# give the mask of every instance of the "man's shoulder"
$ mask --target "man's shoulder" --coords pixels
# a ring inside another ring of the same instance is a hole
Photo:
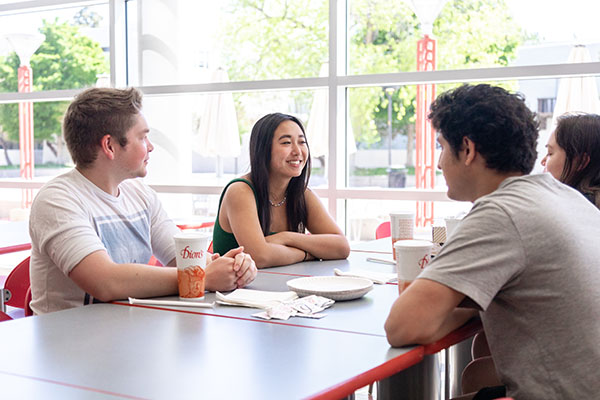
[[[83,187],[83,185],[78,176],[76,170],[72,170],[55,177],[48,181],[39,191],[36,197],[42,198],[45,196],[54,196],[62,192],[66,195],[74,195],[77,190]]]
[[[530,208],[534,206],[538,208],[566,201],[571,201],[580,197],[575,190],[561,183],[547,174],[534,174],[508,178],[493,192],[475,201],[475,205],[482,203],[490,203],[509,207],[514,210],[520,207]]]

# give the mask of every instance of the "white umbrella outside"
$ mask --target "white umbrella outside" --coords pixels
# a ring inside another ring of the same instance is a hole
[[[207,95],[204,111],[201,117],[200,125],[198,131],[197,139],[194,143],[194,149],[202,156],[217,158],[217,177],[221,177],[223,172],[222,157],[237,157],[241,154],[241,149],[237,116],[232,94],[230,93],[217,93]],[[218,68],[212,75],[211,82],[229,82],[228,73],[222,68]]]
[[[561,78],[559,81],[555,105],[554,107],[552,121],[550,128],[546,130],[540,130],[537,147],[538,157],[534,167],[534,172],[542,172],[541,160],[546,154],[546,145],[551,134],[555,129],[558,117],[569,112],[583,112],[600,114],[600,102],[597,85],[596,77],[589,76],[583,77],[575,77]],[[583,45],[575,45],[570,52],[567,62],[570,63],[593,62],[588,49]]]
[[[556,124],[556,121],[559,116],[568,112],[584,112],[600,114],[600,102],[597,85],[596,77],[589,76],[579,77],[561,78],[559,84],[556,101],[553,114],[553,128]],[[583,45],[575,45],[571,51],[567,63],[574,63],[593,62],[588,49]]]
[[[329,109],[328,102],[328,89],[316,89],[314,95],[308,120],[306,127],[306,133],[312,158],[328,155],[329,135],[328,137],[329,128],[328,113]],[[351,154],[356,152],[356,145],[350,123],[348,124],[347,133],[347,153]],[[328,75],[328,63],[324,63],[321,67],[319,77],[325,77]]]

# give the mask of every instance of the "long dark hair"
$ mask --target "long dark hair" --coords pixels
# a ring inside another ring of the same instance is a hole
[[[269,201],[269,171],[271,159],[272,143],[275,130],[283,121],[292,121],[298,125],[304,134],[305,130],[302,124],[295,116],[279,113],[273,113],[264,116],[256,122],[252,129],[249,148],[251,169],[250,176],[256,192],[259,220],[264,236],[268,235],[271,221],[271,211]],[[310,149],[309,150],[307,160],[300,176],[292,178],[288,185],[285,193],[286,199],[286,212],[289,231],[304,233],[306,227],[308,216],[304,193],[308,186],[311,168]]]
[[[560,181],[578,190],[588,197],[600,208],[600,115],[594,114],[578,113],[559,116],[555,134],[556,143],[565,151],[566,158]]]

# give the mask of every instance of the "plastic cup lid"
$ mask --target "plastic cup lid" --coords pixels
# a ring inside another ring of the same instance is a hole
[[[394,248],[413,249],[420,249],[429,248],[433,246],[433,243],[429,241],[423,240],[400,240],[395,242],[394,247]]]
[[[415,213],[413,212],[403,211],[399,211],[397,212],[390,212],[390,216],[397,216],[403,218],[415,217]]]

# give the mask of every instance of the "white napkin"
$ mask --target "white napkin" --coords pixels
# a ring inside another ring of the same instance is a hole
[[[214,302],[209,303],[201,302],[188,301],[174,300],[166,300],[144,299],[138,299],[129,297],[129,303],[132,304],[153,305],[170,306],[200,307],[201,308],[213,308]]]
[[[334,268],[335,275],[342,276],[365,278],[370,280],[377,284],[383,284],[395,281],[397,280],[397,273],[387,273],[377,272],[362,270],[354,270],[346,272],[342,271],[337,268]]]
[[[221,293],[216,291],[216,296],[218,304],[237,306],[242,306],[254,308],[266,309],[279,303],[296,299],[298,296],[295,292],[291,291],[283,292],[276,292],[245,289],[237,289],[228,295],[224,295]]]

